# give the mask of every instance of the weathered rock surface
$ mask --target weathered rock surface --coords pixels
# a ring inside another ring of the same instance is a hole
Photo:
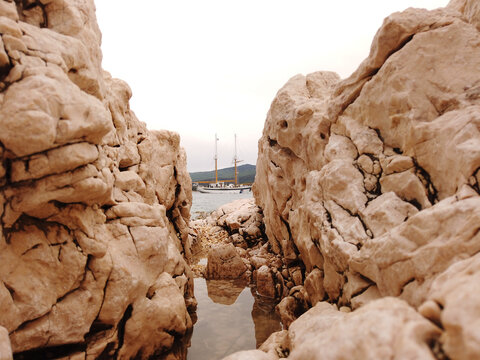
[[[8,331],[4,327],[0,327],[0,360],[11,360],[13,359],[12,354],[11,344],[10,343]]]
[[[247,268],[239,254],[238,254],[234,245],[230,243],[228,244],[222,244],[217,246],[210,251],[208,255],[208,261],[206,271],[206,279],[239,279],[244,276]]]
[[[370,303],[358,310],[351,313],[340,312],[333,305],[323,302],[318,304],[293,322],[288,331],[289,359],[342,359],[347,355],[349,359],[365,359],[404,358],[431,359],[435,358],[430,349],[431,344],[436,342],[441,333],[440,329],[419,314],[405,302],[394,298],[384,298]],[[281,348],[282,343],[278,344],[272,343],[273,347]],[[268,342],[264,348],[268,349]]]
[[[480,255],[478,254],[473,257],[457,262],[435,279],[428,293],[426,302],[419,307],[419,312],[426,317],[443,328],[442,339],[445,351],[453,359],[474,359],[480,354],[480,341],[478,331],[480,324],[480,288]]]
[[[340,80],[336,74],[325,72],[295,76],[278,92],[269,110],[259,148],[254,195],[264,215],[265,231],[271,249],[289,269],[299,268],[294,285],[277,307],[288,331],[273,335],[260,349],[271,355],[296,359],[355,359],[374,358],[471,359],[480,357],[478,298],[480,187],[480,135],[478,122],[480,118],[480,8],[474,0],[453,0],[446,8],[437,10],[411,9],[388,16],[374,38],[369,56],[348,79]],[[304,308],[314,307],[296,320]]]
[[[268,354],[260,350],[244,350],[246,351],[241,351],[228,356],[223,359],[225,360],[272,360],[279,359],[276,357]]]
[[[279,300],[288,295],[296,285],[302,284],[302,267],[298,265],[286,266],[280,255],[273,252],[270,244],[265,237],[262,210],[255,204],[254,199],[241,199],[222,206],[213,212],[205,219],[195,220],[190,222],[194,263],[200,258],[209,256],[205,271],[197,264],[192,265],[196,275],[202,275],[208,279],[230,279],[241,278],[249,281],[255,287],[257,295],[266,299]],[[239,257],[244,263],[239,262]]]
[[[14,1],[0,0],[0,227],[0,325],[7,329],[14,354],[36,349],[38,358],[42,358],[42,348],[57,357],[74,355],[83,358],[144,358],[170,350],[175,337],[181,337],[192,324],[186,308],[194,306],[192,274],[185,259],[190,256],[190,240],[188,226],[191,190],[184,151],[179,147],[179,135],[166,131],[148,131],[129,108],[130,88],[122,80],[114,79],[101,68],[100,33],[95,18],[95,8],[92,0]],[[1,359],[8,358],[3,331],[0,342]]]

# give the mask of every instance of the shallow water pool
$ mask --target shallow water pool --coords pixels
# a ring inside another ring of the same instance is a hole
[[[230,280],[206,280],[202,278],[195,278],[195,296],[198,302],[197,314],[197,321],[194,326],[191,341],[187,356],[187,360],[213,360],[222,358],[237,351],[254,349],[262,344],[272,332],[283,330],[280,321],[274,310],[275,304],[270,300],[259,297],[254,288],[250,288],[246,283]]]

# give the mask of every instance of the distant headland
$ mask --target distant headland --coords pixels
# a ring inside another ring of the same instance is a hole
[[[243,184],[249,184],[253,183],[255,179],[256,169],[256,165],[247,164],[242,165],[237,167],[238,183]],[[215,177],[215,171],[211,171],[197,172],[193,172],[189,173],[192,180],[192,182],[207,181],[214,181]],[[221,181],[230,180],[234,178],[234,167],[218,169],[218,180]]]

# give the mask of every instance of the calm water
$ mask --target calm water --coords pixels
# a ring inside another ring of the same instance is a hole
[[[197,321],[194,326],[190,347],[187,354],[187,360],[211,360],[220,359],[232,353],[243,350],[254,349],[262,344],[272,332],[283,330],[278,317],[274,311],[275,304],[270,301],[256,296],[256,291],[245,284],[230,280],[206,280],[202,278],[194,278],[195,295],[198,302],[197,315]]]
[[[218,208],[223,205],[239,199],[252,198],[254,193],[248,191],[241,194],[237,193],[214,193],[216,194],[201,193],[197,191],[192,191],[192,197],[191,218],[196,219],[200,215],[205,212],[210,213]]]
[[[187,350],[187,360],[213,360],[220,359],[232,353],[243,350],[254,349],[259,346],[274,332],[283,330],[278,315],[274,312],[275,304],[271,300],[262,298],[257,295],[255,288],[251,288],[244,282],[228,280],[206,280],[202,278],[194,278],[195,296],[198,302],[196,315],[197,319],[193,329],[190,346]],[[194,191],[191,212],[192,219],[196,218],[203,213],[210,213],[225,204],[240,199],[253,198],[252,191],[240,194],[230,193],[207,194]],[[200,259],[199,263],[206,264],[206,259]]]

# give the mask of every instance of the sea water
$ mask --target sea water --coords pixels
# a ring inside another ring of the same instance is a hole
[[[247,283],[229,280],[206,280],[202,278],[194,278],[194,285],[195,296],[198,302],[197,311],[195,315],[196,319],[187,353],[187,360],[209,360],[220,359],[236,351],[255,349],[263,343],[271,333],[282,330],[282,326],[279,318],[275,311],[275,304],[272,300],[264,298],[258,295],[254,287],[250,287]],[[215,210],[225,204],[239,199],[252,198],[252,192],[236,193],[202,193],[194,191],[191,212],[192,219]]]
[[[227,192],[221,193],[201,193],[197,191],[192,191],[192,198],[191,217],[193,220],[206,213],[210,213],[218,208],[223,205],[239,199],[251,198],[253,197],[253,193],[249,191],[245,191],[242,193],[231,193]]]
[[[263,298],[257,294],[255,289],[242,282],[230,280],[206,280],[202,278],[194,278],[195,294],[198,304],[196,315],[197,319],[193,329],[190,346],[187,351],[187,360],[212,360],[219,359],[238,351],[255,349],[265,341],[271,333],[282,330],[280,319],[274,310],[275,304],[272,300]]]

